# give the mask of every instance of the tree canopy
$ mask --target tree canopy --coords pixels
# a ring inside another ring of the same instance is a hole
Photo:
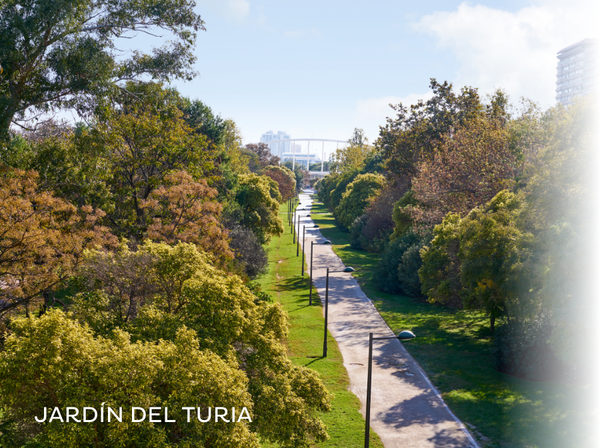
[[[85,0],[47,0],[37,1],[9,0],[4,2],[0,12],[0,58],[4,70],[0,79],[0,133],[6,134],[12,121],[23,121],[30,108],[42,111],[61,106],[75,107],[81,111],[88,111],[97,104],[96,100],[118,89],[126,90],[124,82],[146,76],[155,80],[168,80],[172,78],[191,79],[194,73],[191,68],[194,61],[193,48],[197,31],[203,29],[203,21],[194,10],[195,2],[186,0],[99,1]],[[119,43],[140,34],[154,36],[158,33],[169,33],[172,38],[148,54],[137,50],[126,53],[120,52]]]

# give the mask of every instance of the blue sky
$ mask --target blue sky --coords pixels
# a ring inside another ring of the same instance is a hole
[[[233,119],[240,129],[245,143],[258,141],[261,134],[268,130],[288,132],[293,138],[310,138],[349,139],[355,126],[364,129],[371,142],[377,137],[379,127],[392,112],[388,103],[410,103],[428,94],[429,79],[448,80],[458,87],[468,85],[479,88],[482,95],[503,87],[515,102],[523,95],[547,107],[554,104],[556,51],[587,37],[596,37],[598,7],[592,1],[576,0],[569,2],[552,0],[459,2],[455,1],[323,0],[198,0],[198,8],[208,31],[199,33],[196,51],[198,77],[191,82],[175,82],[176,86],[184,95],[202,100],[223,117]]]

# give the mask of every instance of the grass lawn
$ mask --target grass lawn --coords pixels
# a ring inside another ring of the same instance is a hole
[[[281,303],[289,314],[291,324],[287,344],[289,357],[298,365],[307,366],[319,372],[328,390],[333,396],[331,403],[331,411],[318,415],[327,426],[330,439],[317,445],[321,447],[356,448],[364,446],[364,420],[359,412],[360,402],[356,396],[348,391],[349,381],[340,352],[334,339],[329,334],[328,341],[328,358],[322,359],[324,320],[321,304],[315,290],[313,290],[313,306],[308,307],[308,276],[301,277],[301,256],[296,258],[296,247],[292,242],[292,237],[287,221],[287,207],[285,203],[281,209],[285,230],[284,234],[278,238],[273,238],[267,249],[269,257],[269,272],[258,279],[264,291]],[[371,432],[371,447],[383,447],[377,435]]]
[[[590,438],[596,428],[591,427],[596,418],[587,397],[594,392],[591,387],[522,380],[497,372],[492,365],[490,354],[492,340],[488,321],[483,314],[449,309],[405,296],[386,294],[375,289],[371,281],[373,270],[377,264],[380,255],[352,249],[349,244],[349,235],[334,227],[334,221],[323,205],[315,204],[312,209],[311,217],[319,226],[324,237],[332,241],[334,250],[347,266],[356,268],[354,275],[368,297],[372,299],[384,319],[395,332],[404,329],[411,329],[417,336],[407,347],[413,357],[420,363],[451,409],[470,429],[482,447],[522,447],[533,448],[598,447]]]

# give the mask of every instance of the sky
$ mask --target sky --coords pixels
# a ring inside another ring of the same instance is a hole
[[[477,87],[483,96],[499,88],[504,89],[516,105],[522,96],[537,101],[544,109],[555,104],[556,52],[585,38],[598,37],[598,2],[587,0],[558,1],[554,0],[461,2],[450,0],[405,1],[401,0],[303,0],[197,0],[197,9],[205,23],[206,31],[199,33],[196,48],[198,76],[191,82],[173,82],[183,95],[202,101],[224,118],[234,119],[241,132],[244,143],[258,142],[265,131],[285,131],[293,138],[349,139],[355,127],[363,129],[371,143],[378,137],[379,129],[394,112],[388,104],[410,104],[429,95],[430,78],[450,82],[458,89],[463,86]]]

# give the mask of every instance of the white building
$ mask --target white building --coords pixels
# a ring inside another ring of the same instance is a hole
[[[278,156],[280,154],[290,152],[290,142],[274,143],[268,143],[272,141],[283,140],[288,140],[291,138],[286,132],[280,131],[276,133],[269,131],[264,134],[260,137],[260,142],[267,143],[273,155]]]
[[[556,101],[566,106],[570,105],[575,97],[588,95],[597,90],[596,74],[597,52],[597,41],[594,39],[586,39],[560,50],[557,54],[559,60],[557,67]]]

